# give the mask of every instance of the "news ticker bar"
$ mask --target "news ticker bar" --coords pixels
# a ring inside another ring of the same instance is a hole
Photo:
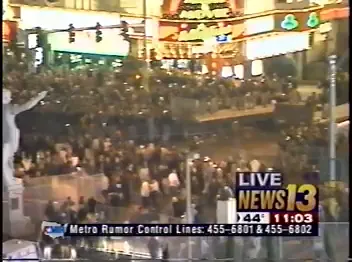
[[[66,225],[64,236],[80,237],[85,236],[103,236],[107,237],[114,236],[118,236],[122,237],[126,236],[168,236],[172,237],[183,236],[253,236],[257,237],[274,236],[318,236],[318,223],[312,224],[232,224],[70,224]]]

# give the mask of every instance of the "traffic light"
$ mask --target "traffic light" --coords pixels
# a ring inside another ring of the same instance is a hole
[[[36,47],[43,47],[43,36],[42,29],[39,27],[34,28],[36,29]]]
[[[141,48],[138,52],[138,58],[141,59],[145,59],[146,52],[145,48]]]
[[[159,58],[158,57],[158,53],[155,49],[151,49],[150,52],[150,58],[149,56],[151,63],[150,61],[151,66],[153,69],[158,68],[162,66],[162,64]]]
[[[121,31],[120,35],[122,36],[125,41],[129,41],[130,40],[128,32],[129,31],[128,28],[129,26],[127,22],[125,21],[121,21]]]
[[[157,51],[154,49],[150,49],[150,60],[152,61],[156,61],[157,59]]]
[[[69,24],[69,30],[68,28],[69,36],[69,43],[74,43],[75,41],[75,34],[74,29],[75,29],[73,25],[74,24]]]
[[[97,22],[96,27],[96,42],[98,43],[102,41],[102,35],[101,26],[99,22]]]

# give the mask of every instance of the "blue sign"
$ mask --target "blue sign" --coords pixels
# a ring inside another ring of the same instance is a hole
[[[216,36],[216,41],[219,43],[225,43],[230,42],[230,37],[226,35],[219,35],[221,36]]]

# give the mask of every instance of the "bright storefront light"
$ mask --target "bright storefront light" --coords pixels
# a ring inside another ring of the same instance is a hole
[[[232,76],[233,75],[233,71],[231,66],[224,66],[223,68],[222,66],[221,75],[222,77],[227,78]]]
[[[95,13],[96,12],[78,11],[62,10],[45,8],[25,7],[21,7],[21,17],[20,28],[25,29],[29,29],[34,28],[39,26],[43,29],[51,30],[68,28],[69,24],[73,24],[76,28],[83,27],[93,27],[98,21],[102,26],[115,25],[120,24],[120,18],[119,14],[111,14],[103,12]]]
[[[263,61],[261,60],[254,60],[253,62],[252,60],[251,67],[251,72],[252,76],[258,76],[263,74]]]
[[[249,60],[253,60],[258,59],[280,55],[304,50],[309,49],[309,35],[308,31],[303,33],[287,33],[280,35],[268,37],[263,37],[256,39],[246,41],[246,56]]]
[[[237,65],[235,66],[234,67],[234,72],[235,78],[239,79],[243,79],[244,77],[244,66],[242,65]]]

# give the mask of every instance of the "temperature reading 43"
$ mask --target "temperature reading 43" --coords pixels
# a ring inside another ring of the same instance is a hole
[[[269,224],[270,222],[270,214],[266,212],[238,212],[236,216],[237,217],[237,221],[235,222],[242,224]]]

